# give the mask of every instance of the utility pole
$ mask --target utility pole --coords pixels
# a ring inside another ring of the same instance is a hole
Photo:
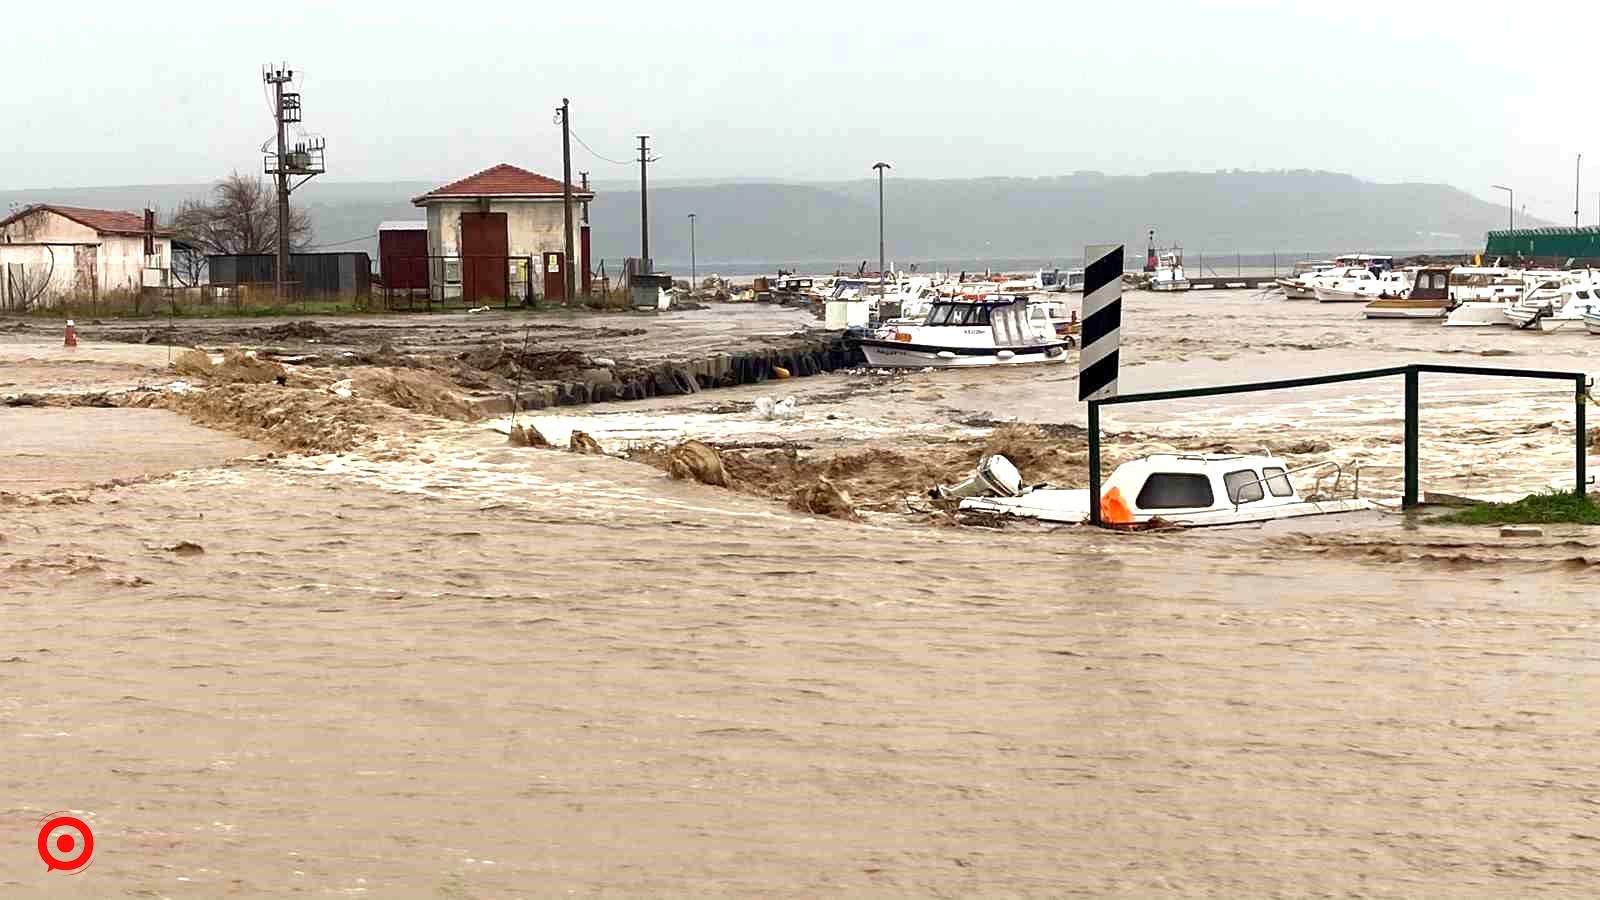
[[[690,287],[691,295],[697,286],[696,252],[695,249],[695,226],[696,214],[691,212],[687,215],[691,228],[691,272]]]
[[[572,303],[576,295],[576,287],[574,267],[575,255],[572,201],[570,135],[570,104],[568,98],[564,98],[558,112],[562,125],[563,155],[564,240],[564,303]]]
[[[884,288],[885,267],[884,206],[884,172],[892,167],[889,163],[879,162],[872,167],[878,172],[879,188],[879,213],[880,289],[879,293],[881,298]]]
[[[297,92],[286,91],[284,86],[294,80],[294,71],[285,66],[273,67],[263,67],[264,82],[273,87],[276,152],[266,156],[264,172],[275,177],[277,197],[276,269],[274,279],[275,297],[282,299],[290,294],[290,245],[292,226],[290,215],[290,194],[316,175],[325,173],[325,141],[319,137],[310,137],[295,144],[293,150],[288,146],[285,126],[302,122],[301,95]],[[289,183],[290,176],[304,176],[294,186]]]
[[[287,149],[285,130],[284,84],[292,81],[293,71],[281,69],[267,71],[264,76],[266,82],[273,86],[276,139],[277,240],[274,291],[274,297],[280,300],[287,298],[289,249],[289,199],[288,174],[286,165]]]
[[[640,135],[639,139],[640,189],[641,215],[641,253],[640,266],[645,270],[640,274],[649,274],[653,269],[650,260],[648,215],[647,164],[656,160],[649,156],[647,144],[648,135]]]

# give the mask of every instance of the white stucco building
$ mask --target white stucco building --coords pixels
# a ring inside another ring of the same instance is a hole
[[[526,284],[536,296],[559,297],[564,277],[560,270],[565,244],[563,183],[509,164],[500,164],[412,199],[415,206],[426,209],[429,256],[444,258],[434,261],[434,280],[469,300],[522,299]],[[581,207],[595,195],[574,185],[572,192],[574,246],[577,290],[583,293],[590,268],[588,230],[582,221]]]
[[[0,309],[54,306],[67,299],[86,302],[135,295],[146,286],[161,286],[169,283],[172,260],[171,233],[157,229],[154,233],[154,254],[145,256],[145,225],[142,214],[44,204],[21,209],[0,221]]]

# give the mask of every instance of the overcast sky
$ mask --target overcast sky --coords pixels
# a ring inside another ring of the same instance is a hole
[[[1445,182],[1502,203],[1491,183],[1512,185],[1530,214],[1571,222],[1575,154],[1588,150],[1583,221],[1600,216],[1600,116],[1594,115],[1594,54],[1580,49],[1600,24],[1596,4],[1363,3],[987,2],[721,2],[553,4],[455,2],[430,6],[359,0],[290,5],[304,16],[273,20],[273,4],[166,3],[141,7],[81,0],[69,6],[9,4],[0,32],[0,189],[209,181],[232,170],[257,171],[271,122],[260,79],[261,63],[284,60],[301,75],[307,129],[328,138],[329,178],[450,180],[504,160],[560,176],[560,140],[551,115],[563,94],[572,98],[574,131],[601,154],[626,161],[640,133],[652,134],[656,177],[834,179],[868,176],[872,161],[888,159],[901,177],[1063,174],[1086,168],[1124,175],[1174,170],[1317,168],[1383,181]],[[635,174],[574,147],[575,167],[607,181]]]

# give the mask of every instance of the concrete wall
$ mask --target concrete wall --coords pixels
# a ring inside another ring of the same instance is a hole
[[[87,301],[121,292],[134,293],[147,286],[164,286],[170,278],[171,240],[157,237],[155,247],[159,259],[155,270],[146,270],[142,235],[98,235],[93,229],[45,209],[0,228],[0,283],[0,306],[16,309],[24,300],[13,287],[20,276],[33,293],[41,281],[47,279],[41,295],[31,298],[35,306],[51,307],[67,299]]]
[[[487,211],[506,213],[510,256],[533,256],[533,285],[535,293],[543,293],[543,254],[547,252],[562,253],[565,247],[563,204],[559,199],[551,201],[492,199]],[[429,255],[458,256],[461,251],[461,216],[463,212],[475,212],[483,209],[476,200],[430,202],[427,207]],[[573,230],[574,250],[580,273],[590,262],[582,258],[582,249],[579,237],[581,222],[581,204],[575,200],[573,204]]]

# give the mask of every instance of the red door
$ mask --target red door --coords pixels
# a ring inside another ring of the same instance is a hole
[[[473,212],[461,214],[463,299],[470,303],[486,301],[504,301],[508,294],[509,270],[509,246],[506,214]]]
[[[562,266],[562,260],[563,254],[559,252],[545,252],[543,256],[544,274],[544,299],[548,302],[565,302],[565,276]]]

